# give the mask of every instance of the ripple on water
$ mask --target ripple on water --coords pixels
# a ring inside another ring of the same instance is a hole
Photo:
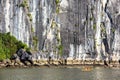
[[[89,71],[82,71],[81,68],[17,68],[13,69],[15,68],[0,69],[0,80],[119,80],[120,76],[120,69],[114,69],[99,67],[94,68],[93,70]]]

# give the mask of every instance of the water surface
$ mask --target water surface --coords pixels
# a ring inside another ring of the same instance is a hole
[[[37,68],[33,67],[35,68],[8,68],[0,69],[0,80],[120,80],[120,69],[114,69],[99,67],[94,68],[92,71],[86,72],[81,70],[81,68]]]

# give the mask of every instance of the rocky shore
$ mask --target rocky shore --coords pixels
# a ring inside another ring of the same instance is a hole
[[[78,60],[47,60],[43,59],[39,60],[34,60],[33,63],[35,64],[31,65],[28,61],[27,63],[26,61],[27,65],[25,65],[21,62],[19,61],[21,60],[11,60],[7,59],[7,60],[0,61],[0,68],[11,67],[50,67],[54,66],[59,67],[65,67],[69,66],[73,67],[78,66],[100,66],[109,67],[113,68],[111,67],[120,68],[120,65],[118,61],[111,61],[110,63],[108,62],[107,61],[105,65],[105,62],[103,61],[99,61],[91,60],[87,61],[86,59],[86,61]],[[107,63],[109,65],[106,65]]]

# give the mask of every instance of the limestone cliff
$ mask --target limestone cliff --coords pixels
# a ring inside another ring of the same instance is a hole
[[[66,57],[83,60],[84,59],[95,59],[99,60],[104,59],[109,59],[118,60],[120,57],[120,4],[120,0],[0,0],[0,32],[9,32],[13,35],[18,39],[30,46],[32,48],[40,50],[43,54],[53,55],[54,58],[59,58],[59,56]]]

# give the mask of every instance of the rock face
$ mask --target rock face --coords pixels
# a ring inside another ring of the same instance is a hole
[[[61,56],[65,58],[68,57],[74,59],[78,59],[82,60],[89,59],[95,59],[99,60],[108,59],[119,60],[120,56],[120,4],[120,0],[0,0],[0,32],[9,32],[17,38],[31,47],[40,50],[42,54],[43,53],[47,55],[51,55],[55,58],[59,58]]]

